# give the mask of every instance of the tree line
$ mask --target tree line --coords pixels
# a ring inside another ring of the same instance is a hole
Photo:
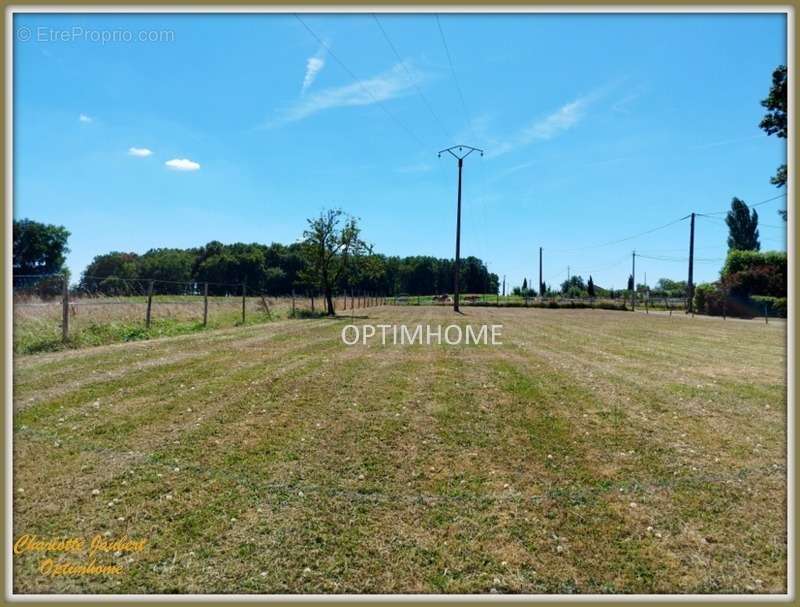
[[[307,235],[304,241],[288,245],[280,244],[240,243],[224,244],[216,240],[194,248],[155,248],[142,253],[113,251],[96,256],[81,274],[77,289],[104,294],[123,292],[124,281],[134,279],[153,279],[155,293],[177,293],[177,283],[209,283],[209,293],[215,295],[238,294],[242,283],[246,283],[248,291],[282,295],[309,290],[324,292],[326,284],[315,276],[316,262],[312,242]],[[376,253],[367,248],[358,251],[330,285],[334,292],[365,291],[387,294],[429,295],[452,292],[454,261],[430,256],[392,256]],[[14,222],[13,270],[15,275],[64,273],[69,232],[62,227],[24,219]],[[473,293],[497,293],[499,281],[497,275],[490,272],[483,261],[475,257],[461,259],[460,278],[463,291]]]

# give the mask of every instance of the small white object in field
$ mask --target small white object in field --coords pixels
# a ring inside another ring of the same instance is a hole
[[[96,495],[95,496],[100,494],[100,490],[98,489],[93,489],[92,491],[92,495]]]

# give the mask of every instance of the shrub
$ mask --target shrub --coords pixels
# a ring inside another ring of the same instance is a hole
[[[694,308],[699,313],[717,316],[724,315],[746,318],[751,318],[764,314],[766,305],[766,313],[771,316],[786,317],[786,298],[754,295],[750,296],[730,292],[726,294],[719,283],[705,283],[697,285],[695,289]]]
[[[739,251],[735,250],[729,252],[721,273],[721,278],[732,296],[743,298],[748,298],[754,295],[760,295],[778,297],[786,297],[787,285],[786,277],[787,263],[786,252],[777,252]]]
[[[766,306],[766,313],[771,316],[786,318],[787,314],[787,297],[775,297],[754,295],[751,299],[754,305],[758,307],[759,313],[763,314]]]

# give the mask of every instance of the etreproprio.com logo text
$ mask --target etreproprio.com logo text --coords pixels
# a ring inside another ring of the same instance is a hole
[[[175,32],[171,30],[136,30],[120,28],[112,29],[94,29],[77,26],[66,28],[56,28],[43,26],[33,27],[21,26],[16,29],[16,39],[20,42],[59,43],[82,42],[101,44],[142,43],[169,43],[175,41]]]

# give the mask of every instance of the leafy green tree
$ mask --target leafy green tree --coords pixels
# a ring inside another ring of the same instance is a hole
[[[575,275],[570,277],[568,281],[564,281],[561,285],[561,292],[565,294],[572,292],[577,292],[579,295],[586,290],[586,286],[583,279],[580,275]]]
[[[360,237],[360,229],[355,218],[347,216],[339,209],[332,209],[321,212],[319,216],[308,220],[308,227],[304,232],[303,252],[306,265],[300,276],[308,284],[318,287],[323,291],[326,303],[326,309],[329,316],[335,315],[333,300],[333,291],[338,282],[350,269],[355,260],[367,251],[367,247]]]
[[[666,278],[660,278],[655,285],[654,294],[662,296],[673,297],[682,297],[686,295],[687,289],[687,281],[677,281]]]
[[[124,295],[139,294],[140,286],[125,282],[139,277],[139,256],[135,253],[130,253],[113,251],[109,253],[95,256],[92,261],[83,272],[79,285],[79,289],[88,294],[102,293],[108,295]]]
[[[42,223],[27,219],[13,221],[13,273],[17,275],[34,275],[60,273],[65,270],[64,266],[66,255],[69,251],[67,244],[70,232],[62,226]]]
[[[596,294],[595,291],[595,286],[591,274],[588,279],[587,288],[587,290],[588,296],[594,298]]]
[[[729,229],[728,244],[729,250],[760,250],[759,234],[758,227],[758,215],[755,209],[751,211],[745,202],[735,197],[734,197],[731,204],[731,208],[726,217],[725,221]]]
[[[137,260],[138,272],[139,277],[165,282],[155,284],[155,293],[173,293],[185,288],[185,284],[181,285],[177,283],[189,283],[193,280],[192,271],[194,256],[190,250],[161,248],[149,250]]]
[[[767,97],[761,101],[761,105],[767,109],[767,112],[760,122],[759,126],[769,135],[776,135],[782,138],[786,138],[787,134],[787,69],[785,65],[780,65],[773,71],[772,78],[772,85]]]
[[[524,278],[522,286],[522,291],[523,293],[527,292],[528,288],[527,278]]]
[[[767,97],[761,101],[761,105],[766,108],[767,112],[762,119],[759,125],[768,135],[774,135],[785,139],[787,135],[787,67],[781,64],[773,71],[771,88]],[[777,187],[786,186],[787,168],[784,164],[779,166],[775,174],[769,181]],[[785,221],[787,217],[785,209],[779,211]]]

